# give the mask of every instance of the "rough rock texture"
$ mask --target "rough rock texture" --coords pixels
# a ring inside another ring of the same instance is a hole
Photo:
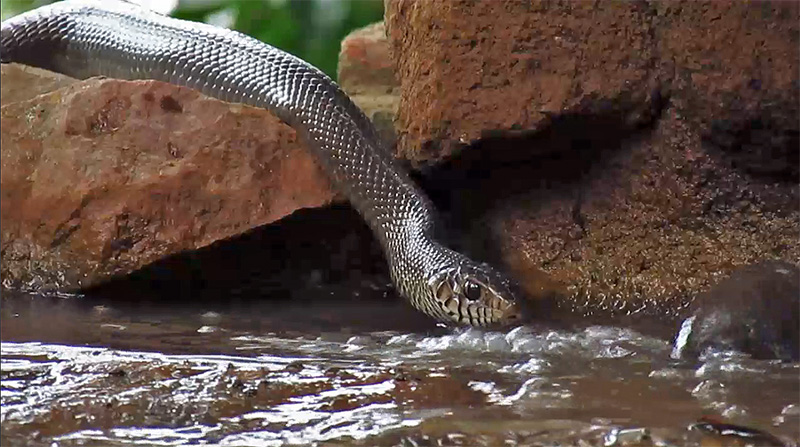
[[[493,236],[519,277],[526,278],[534,271],[545,270],[554,282],[562,285],[563,304],[582,315],[599,313],[679,315],[699,291],[707,289],[737,266],[751,264],[767,259],[800,260],[800,189],[796,183],[765,183],[731,167],[727,161],[706,152],[688,124],[668,109],[653,131],[643,139],[622,142],[608,149],[603,140],[587,140],[586,152],[598,151],[591,157],[573,147],[560,147],[563,158],[535,160],[526,167],[515,166],[515,174],[500,168],[495,181],[480,181],[486,188],[501,192],[520,185],[504,179],[521,174],[537,181],[527,182],[527,190],[498,200],[485,220],[492,229]],[[508,143],[506,150],[521,150]],[[563,144],[574,144],[568,136]]]
[[[394,122],[399,102],[399,91],[395,73],[394,64],[389,55],[389,47],[383,21],[352,32],[342,41],[338,67],[337,79],[342,88],[376,125],[383,140],[387,147],[393,147],[395,142]]]
[[[4,285],[69,289],[94,285],[114,275],[128,273],[168,254],[195,249],[284,217],[300,208],[322,206],[333,198],[325,175],[298,141],[294,131],[268,112],[214,100],[194,91],[154,81],[134,82],[100,79],[76,82],[38,70],[4,64],[2,68],[2,200],[0,204],[0,226],[2,230],[2,276]],[[55,87],[73,84],[35,97],[48,86]]]
[[[387,0],[386,5],[386,23],[397,66],[402,95],[398,118],[399,152],[418,163],[449,156],[463,146],[498,131],[529,131],[544,128],[551,115],[573,112],[592,113],[616,113],[632,123],[649,120],[658,82],[657,59],[652,20],[646,2],[614,2],[598,6],[589,2],[544,3],[534,2],[455,1],[442,3],[407,0]]]
[[[800,259],[800,189],[798,185],[798,131],[800,127],[799,34],[800,5],[795,2],[584,2],[531,2],[386,0],[386,23],[400,84],[401,101],[397,119],[398,153],[420,165],[436,164],[424,182],[437,203],[468,236],[474,251],[492,252],[534,295],[557,295],[557,303],[581,314],[682,315],[691,300],[739,266],[776,258],[797,264]]]
[[[64,76],[60,74],[48,71],[20,65],[2,65],[2,83],[0,83],[0,96],[2,105],[29,100],[41,94],[47,93],[65,86],[66,87],[78,81],[76,79]]]
[[[800,167],[798,132],[800,128],[800,82],[797,77],[800,66],[800,6],[797,2],[698,2],[678,3],[666,1],[652,3],[662,77],[670,83],[663,88],[671,90],[672,103],[682,117],[696,126],[696,130],[712,144],[724,150],[731,163],[749,173],[797,180]]]
[[[769,172],[788,170],[797,175],[797,153],[786,154],[797,147],[800,88],[797,81],[800,7],[794,2],[612,2],[599,5],[589,2],[531,2],[455,1],[442,4],[409,0],[386,0],[386,21],[401,87],[401,103],[397,122],[400,154],[419,163],[440,159],[487,135],[539,130],[550,124],[552,116],[572,113],[614,115],[622,122],[633,126],[651,121],[663,95],[670,97],[680,112],[701,125],[699,131],[731,150],[743,152],[742,158],[759,158],[765,166],[751,168]],[[789,163],[768,161],[775,155],[793,157]]]

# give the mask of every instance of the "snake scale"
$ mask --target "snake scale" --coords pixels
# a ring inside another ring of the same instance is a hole
[[[508,279],[488,265],[476,262],[438,242],[434,237],[434,211],[430,202],[381,144],[372,123],[327,75],[299,58],[237,32],[204,24],[174,19],[121,0],[67,0],[30,11],[2,22],[0,57],[3,63],[16,62],[52,70],[81,79],[99,75],[122,79],[154,79],[195,89],[215,98],[268,109],[296,130],[329,175],[334,186],[344,193],[370,227],[382,246],[396,290],[416,308],[443,323],[478,326],[503,326],[519,321],[522,305],[515,297]]]

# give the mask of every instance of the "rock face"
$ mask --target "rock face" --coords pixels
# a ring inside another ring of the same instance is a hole
[[[800,6],[795,2],[615,2],[598,5],[587,2],[537,2],[453,1],[448,3],[386,0],[386,22],[402,96],[397,119],[398,153],[420,166],[434,165],[425,184],[441,207],[469,234],[475,250],[494,252],[532,294],[558,294],[558,304],[579,314],[680,315],[695,296],[738,267],[773,258],[795,263],[800,259],[800,191],[798,187],[800,102],[799,60]]]
[[[611,115],[630,126],[651,121],[662,96],[669,96],[680,113],[699,123],[703,135],[725,133],[714,138],[735,150],[768,144],[775,152],[797,147],[798,85],[798,5],[790,2],[766,2],[751,4],[736,2],[614,2],[600,6],[585,2],[520,2],[498,5],[491,1],[452,1],[445,5],[407,0],[386,0],[386,19],[402,94],[397,126],[402,154],[419,163],[440,159],[487,135],[539,130],[550,124],[552,116],[574,113]],[[796,173],[796,164],[783,167]]]
[[[658,27],[658,50],[660,54],[660,69],[667,84],[675,108],[682,117],[695,125],[695,130],[713,146],[722,149],[731,164],[751,174],[797,181],[800,167],[799,151],[800,81],[798,81],[800,37],[800,6],[795,2],[692,2],[676,3],[664,1],[653,3],[654,20]]]
[[[94,285],[112,276],[128,273],[166,255],[198,248],[281,218],[300,208],[321,206],[333,200],[327,177],[297,139],[294,131],[268,112],[214,100],[192,90],[154,81],[122,81],[98,78],[80,82],[39,70],[2,64],[2,194],[0,222],[2,229],[2,277],[5,286],[70,289]],[[52,87],[62,87],[48,93],[42,93]]]
[[[589,113],[615,113],[633,122],[648,120],[658,84],[657,55],[649,9],[644,3],[616,2],[598,7],[586,2],[545,3],[541,2],[511,2],[500,5],[491,1],[457,1],[440,4],[400,0],[386,2],[386,22],[396,60],[402,95],[398,123],[401,154],[419,163],[449,156],[464,146],[496,132],[532,131],[544,128],[552,115],[574,112]]]

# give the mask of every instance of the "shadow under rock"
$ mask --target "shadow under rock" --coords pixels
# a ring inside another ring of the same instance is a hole
[[[110,301],[116,307],[191,307],[212,305],[217,309],[249,309],[254,305],[253,319],[264,318],[265,312],[272,313],[268,320],[293,327],[350,326],[365,330],[429,330],[436,327],[433,321],[412,308],[394,292],[384,257],[368,227],[351,207],[342,204],[320,209],[301,210],[279,221],[195,251],[180,253],[158,261],[122,278],[82,291],[94,302]],[[618,152],[626,140],[644,135],[643,128],[627,126],[618,116],[570,115],[554,118],[550,126],[539,132],[490,135],[441,165],[413,176],[431,198],[444,218],[438,236],[445,244],[480,260],[502,266],[500,254],[491,232],[485,230],[486,216],[511,196],[536,190],[568,192],[579,196],[584,179],[598,166]],[[270,303],[267,310],[261,308],[264,301]]]
[[[800,133],[797,121],[797,105],[777,101],[764,107],[755,114],[738,111],[732,111],[729,118],[716,121],[712,123],[709,130],[703,137],[704,144],[715,148],[710,153],[727,162],[734,168],[748,175],[768,183],[797,183],[800,179]],[[793,116],[794,120],[787,120],[787,116]],[[795,114],[787,112],[795,108]]]
[[[536,191],[542,196],[568,194],[574,196],[578,205],[588,177],[611,161],[630,140],[643,138],[649,135],[653,123],[636,126],[628,125],[619,114],[591,115],[572,114],[552,118],[549,126],[537,132],[515,131],[490,133],[442,164],[428,169],[415,177],[443,215],[443,228],[454,235],[451,239],[454,246],[476,256],[499,260],[499,254],[493,247],[497,245],[485,227],[488,217],[515,196]],[[580,222],[579,209],[574,216]]]
[[[347,327],[357,332],[379,330],[428,330],[436,326],[431,320],[414,309],[394,292],[384,257],[369,229],[357,213],[347,205],[334,205],[325,208],[300,210],[279,221],[194,251],[179,253],[153,263],[131,274],[82,291],[91,305],[106,305],[134,312],[212,311],[238,315],[243,324],[274,330],[339,330]]]
[[[576,327],[600,323],[647,329],[647,333],[655,336],[669,338],[674,330],[674,321],[662,322],[663,311],[655,310],[652,318],[634,321],[602,312],[592,321],[569,311],[563,287],[552,282],[547,274],[538,267],[538,262],[523,261],[513,253],[503,253],[499,223],[508,211],[521,206],[529,213],[534,213],[552,199],[573,203],[572,218],[581,229],[585,224],[581,209],[584,194],[592,180],[606,172],[608,168],[624,162],[626,156],[637,147],[637,142],[649,138],[666,104],[662,97],[654,105],[653,121],[631,126],[620,114],[573,114],[554,117],[546,128],[535,132],[498,132],[487,136],[440,165],[418,174],[415,178],[429,195],[442,216],[442,236],[452,247],[480,260],[502,267],[519,281],[528,294],[538,319]]]

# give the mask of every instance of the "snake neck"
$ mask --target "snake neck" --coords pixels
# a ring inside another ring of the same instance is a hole
[[[458,255],[438,244],[433,238],[433,208],[388,151],[383,148],[372,123],[327,75],[296,57],[236,32],[182,21],[152,13],[123,2],[76,1],[58,3],[2,22],[2,61],[25,63],[82,78],[97,75],[126,79],[155,79],[196,89],[219,99],[266,108],[294,127],[315,154],[336,187],[344,193],[370,226],[383,247],[394,281],[401,295],[422,311],[440,319],[428,286],[432,273]]]
[[[337,113],[329,114],[330,123],[320,125],[313,113],[301,112],[301,124],[296,126],[317,154],[336,187],[345,194],[370,227],[381,245],[389,265],[391,277],[399,293],[418,309],[436,318],[443,319],[442,308],[434,303],[429,283],[434,273],[461,256],[438,243],[434,237],[435,210],[429,200],[416,186],[377,137],[372,123],[333,83],[325,95],[330,104],[322,108],[336,107]],[[346,145],[341,145],[338,140],[330,138],[329,128],[335,128],[345,135]]]
[[[435,302],[431,281],[445,266],[460,262],[463,256],[442,245],[432,238],[430,232],[419,231],[419,227],[414,226],[406,229],[404,237],[391,240],[384,246],[393,282],[400,295],[407,299],[415,308],[439,320],[447,320],[447,315],[443,313],[443,308]]]

